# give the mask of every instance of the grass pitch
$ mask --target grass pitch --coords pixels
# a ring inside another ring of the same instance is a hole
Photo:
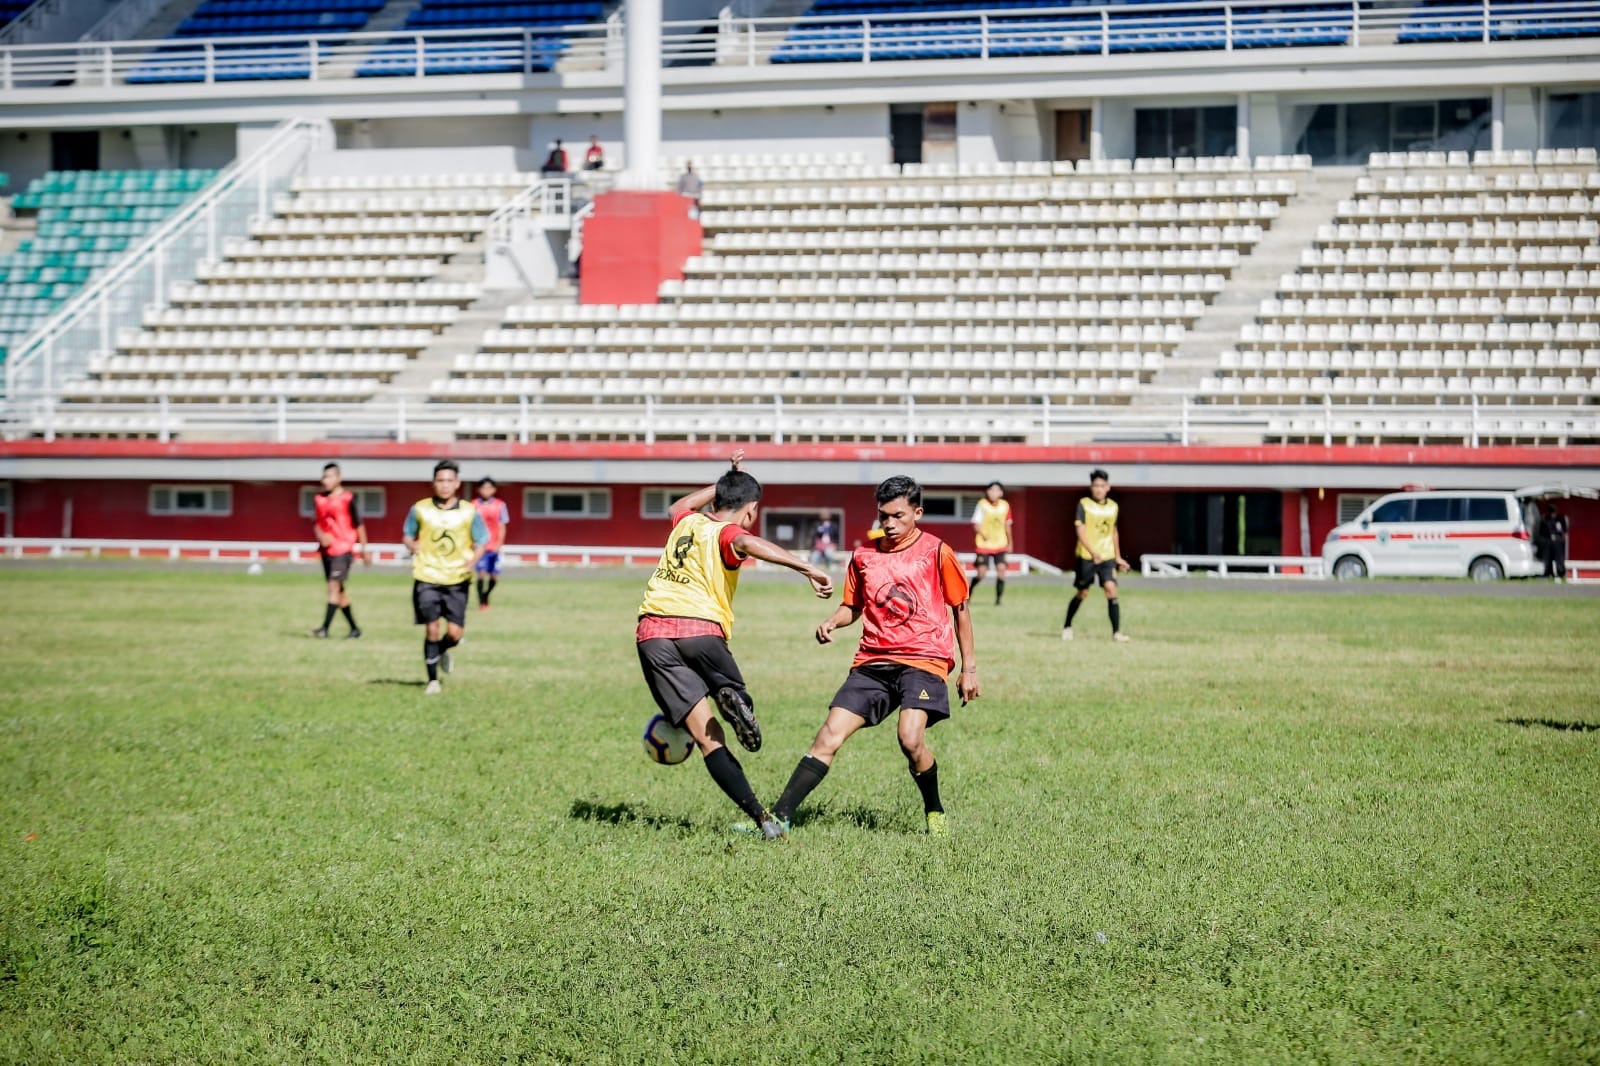
[[[643,575],[511,575],[489,615],[473,614],[444,697],[427,699],[405,577],[360,571],[353,586],[365,641],[309,641],[321,594],[311,572],[38,568],[0,570],[16,618],[0,653],[0,1054],[3,1062],[571,1062],[1574,1061],[1600,1059],[1600,642],[1596,600],[1290,595],[1247,586],[1201,590],[1125,585],[1126,646],[1111,645],[1098,591],[1080,616],[1074,645],[1056,639],[1066,591],[1054,580],[1013,581],[1001,610],[982,588],[974,614],[985,697],[931,733],[954,835],[930,840],[890,727],[850,742],[785,846],[730,837],[736,815],[698,763],[667,769],[646,763],[637,735],[651,712],[630,641]],[[741,589],[735,648],[757,698],[767,745],[742,759],[760,796],[774,800],[845,672],[854,642],[819,649],[809,632],[828,610],[796,580],[758,580]]]

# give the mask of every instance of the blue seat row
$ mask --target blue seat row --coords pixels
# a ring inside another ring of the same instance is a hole
[[[1557,6],[1543,0],[1523,0],[1519,2],[1495,0],[1489,19],[1489,35],[1492,40],[1590,36],[1600,35],[1600,2],[1574,7],[1570,2]],[[1419,11],[1412,11],[1414,20],[1403,25],[1397,39],[1399,43],[1428,43],[1483,40],[1485,26],[1482,10],[1468,11],[1459,0],[1428,0]]]
[[[438,28],[468,28],[557,23],[597,19],[603,14],[604,4],[597,2],[566,2],[537,5],[524,3],[501,8],[485,7],[480,5],[445,9],[429,9],[418,11],[407,22],[407,27],[415,29]]]
[[[373,13],[383,6],[382,0],[210,0],[204,6],[204,17],[286,14],[290,13],[351,11]]]
[[[353,32],[364,26],[368,18],[365,12],[322,12],[278,15],[210,17],[191,17],[179,26],[173,35],[180,37],[208,37],[219,36]]]
[[[524,70],[524,49],[522,39],[497,38],[481,39],[463,37],[426,42],[423,51],[424,74],[431,75],[477,73],[515,73]],[[414,41],[402,38],[377,48],[357,72],[358,77],[413,76],[416,72],[416,52]],[[566,46],[565,39],[551,28],[530,38],[532,52],[530,70],[550,71]]]
[[[976,2],[917,6],[918,14],[940,13],[950,17],[874,23],[870,30],[870,54],[873,59],[971,58],[984,54],[1003,56],[1076,54],[1100,51],[1101,22],[1098,14],[1061,14],[988,18],[986,28],[972,15],[987,5]],[[1214,9],[1143,12],[1137,0],[1128,0],[1125,11],[1111,15],[1112,52],[1176,51],[1224,48],[1227,44],[1225,15]],[[1288,9],[1251,8],[1234,14],[1233,41],[1236,48],[1293,47],[1347,44],[1352,27],[1348,8],[1320,5]],[[774,63],[860,61],[865,53],[862,24],[852,21],[809,23],[794,29],[771,58]],[[821,0],[829,5],[827,15],[891,14],[904,9],[891,3],[863,3],[858,0]],[[1088,0],[1072,6],[1088,6]]]

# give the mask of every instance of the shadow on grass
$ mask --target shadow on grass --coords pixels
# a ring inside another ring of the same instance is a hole
[[[1510,718],[1498,720],[1503,724],[1507,724],[1527,728],[1537,726],[1562,731],[1574,731],[1579,732],[1600,731],[1600,723],[1581,721],[1563,721],[1545,718]]]
[[[650,812],[633,803],[604,803],[580,799],[573,802],[569,812],[570,818],[614,825],[637,823],[653,828],[690,829],[694,825],[689,819]]]
[[[367,685],[384,685],[419,688],[425,687],[427,681],[419,679],[378,678],[380,679],[368,679]]]

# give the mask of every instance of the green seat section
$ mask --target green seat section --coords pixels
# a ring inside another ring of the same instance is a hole
[[[216,176],[215,169],[177,169],[125,171],[51,171],[33,181],[12,199],[12,209],[19,214],[34,213],[37,233],[9,255],[0,256],[0,360],[89,281],[95,272],[107,266]],[[7,184],[8,176],[0,172],[0,189]]]

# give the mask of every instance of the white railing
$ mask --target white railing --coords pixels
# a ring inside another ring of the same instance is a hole
[[[567,178],[549,178],[529,185],[492,213],[485,222],[484,231],[487,248],[511,242],[515,237],[519,223],[531,223],[543,228],[565,229],[570,226],[573,213],[573,181]]]
[[[318,547],[308,542],[274,542],[209,540],[73,538],[10,538],[0,538],[0,555],[16,558],[92,558],[115,557],[222,562],[278,561],[305,565],[320,560]],[[500,552],[502,564],[547,567],[563,565],[592,566],[610,563],[626,566],[653,566],[661,555],[662,547],[632,547],[573,545],[506,545]],[[409,563],[410,554],[402,544],[372,543],[367,548],[372,566],[403,565]],[[1060,577],[1062,570],[1031,556],[1013,554],[1009,556],[1012,568],[1019,574],[1040,573]],[[968,552],[960,558],[970,564],[976,556]],[[797,550],[792,553],[803,558],[805,553]]]
[[[1142,576],[1156,578],[1200,576],[1216,577],[1322,579],[1326,576],[1321,556],[1253,556],[1146,554],[1141,557]]]
[[[1006,8],[1002,2],[984,11],[718,19],[708,32],[706,19],[664,22],[661,58],[666,66],[751,65],[780,62],[870,62],[939,53],[942,58],[1101,55],[1181,49],[1244,50],[1306,44],[1353,48],[1441,40],[1495,42],[1556,18],[1568,33],[1600,34],[1600,0],[1549,0],[1531,8],[1515,0],[1468,0],[1439,8],[1375,0],[1197,0],[1179,3],[1049,8]],[[615,20],[560,27],[271,35],[20,46],[0,49],[0,90],[87,87],[170,81],[211,83],[285,76],[315,80],[381,76],[424,79],[471,73],[537,74],[552,69],[611,70],[620,79],[623,27]]]
[[[192,280],[200,260],[217,257],[224,237],[248,235],[251,223],[268,215],[274,195],[287,189],[313,152],[333,146],[332,126],[325,120],[290,119],[279,126],[250,156],[229,166],[166,220],[89,281],[87,286],[13,349],[5,368],[6,397],[56,391],[68,380],[83,373],[93,352],[111,351],[117,329],[140,325],[147,309],[164,306],[169,287],[175,282]]]
[[[142,400],[63,399],[60,393],[17,395],[0,407],[0,435],[10,439],[80,435],[132,435],[168,439],[249,439],[272,442],[354,439],[395,441],[482,438],[520,441],[585,437],[626,439],[759,440],[780,444],[811,440],[852,440],[911,445],[945,441],[1012,441],[1043,445],[1078,443],[1150,443],[1184,445],[1243,439],[1285,440],[1329,445],[1346,441],[1417,440],[1473,446],[1517,440],[1556,445],[1600,441],[1600,406],[1577,403],[1350,403],[1325,405],[1201,403],[1182,391],[1144,388],[1139,404],[1080,403],[920,403],[912,396],[894,402],[775,396],[715,402],[697,402],[634,392],[589,396],[573,393],[554,396],[508,392],[499,403],[456,400],[426,392],[386,390],[359,402],[293,400],[270,381],[256,386],[244,381],[235,399],[194,401],[180,394],[154,392]]]

